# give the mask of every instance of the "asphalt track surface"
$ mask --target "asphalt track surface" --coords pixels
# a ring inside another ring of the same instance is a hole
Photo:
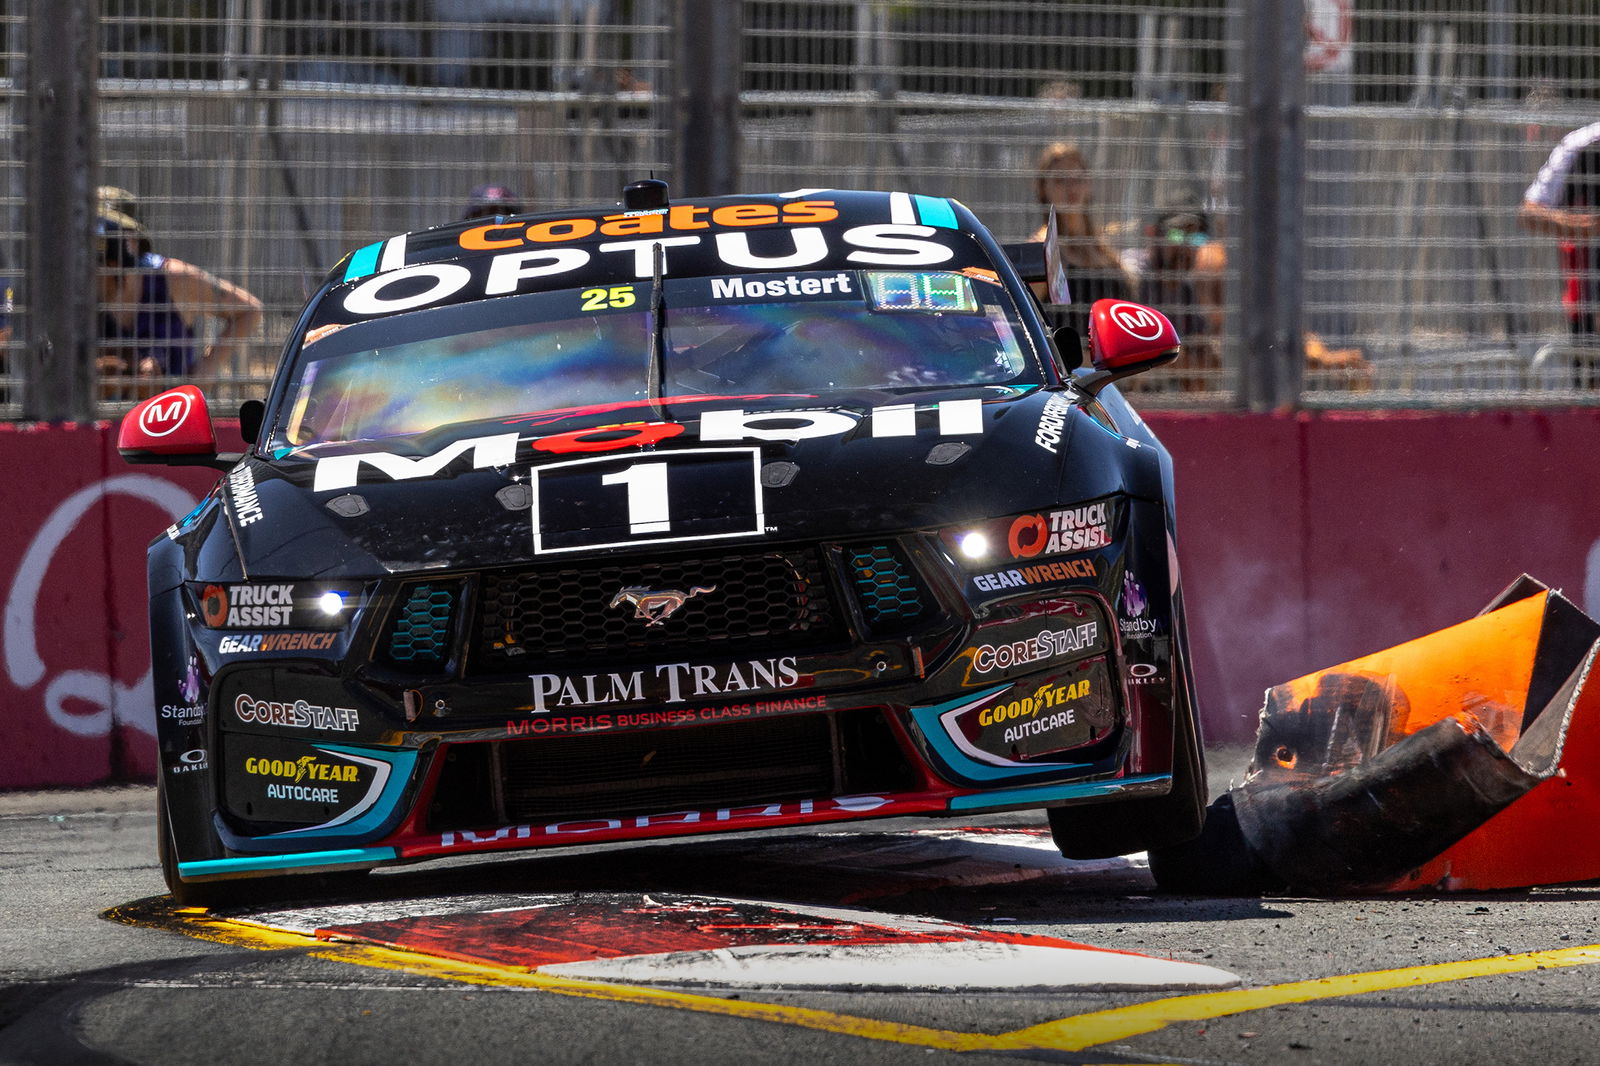
[[[389,1063],[1002,1063],[1600,1063],[1600,885],[1568,886],[1515,894],[1338,900],[1185,898],[1160,895],[1137,862],[1068,863],[1038,845],[1038,818],[989,819],[963,835],[946,823],[908,820],[761,837],[747,835],[415,867],[374,876],[335,911],[285,900],[268,916],[176,910],[165,895],[154,860],[152,789],[0,795],[0,1063],[66,1063]],[[848,952],[819,948],[840,967],[837,990],[581,979],[493,961],[494,935],[463,951],[324,939],[286,929],[307,914],[310,928],[338,918],[430,914],[503,916],[518,909],[602,903],[618,899],[753,901],[812,915],[843,907],[901,926],[932,919],[1015,938],[1047,937],[1217,968],[1241,979],[1235,988],[958,988],[960,971],[929,966],[924,990],[852,988]]]

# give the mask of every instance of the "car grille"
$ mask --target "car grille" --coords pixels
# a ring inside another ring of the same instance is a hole
[[[914,569],[897,545],[890,543],[849,545],[844,550],[844,555],[863,615],[872,631],[879,635],[901,632],[916,625],[934,610],[934,604]]]
[[[449,746],[429,819],[429,829],[467,828],[496,823],[595,817],[626,817],[684,810],[709,810],[829,796],[914,789],[919,780],[881,710],[872,708],[829,714],[804,714],[759,720],[635,732],[540,738]]]
[[[457,583],[413,585],[400,604],[389,628],[389,636],[383,650],[388,660],[397,665],[415,667],[441,664],[449,657],[451,625],[459,588]]]
[[[817,552],[810,550],[767,550],[716,554],[646,562],[601,562],[568,568],[490,572],[482,578],[476,655],[489,670],[525,667],[529,662],[556,657],[564,663],[691,648],[703,650],[736,643],[740,655],[776,646],[788,650],[822,646],[846,639],[841,617]],[[666,615],[626,600],[625,589],[656,593],[676,591],[689,597]]]

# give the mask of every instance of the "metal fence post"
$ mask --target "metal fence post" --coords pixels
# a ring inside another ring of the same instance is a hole
[[[1237,110],[1243,154],[1240,196],[1239,278],[1231,312],[1240,326],[1242,349],[1238,388],[1239,404],[1252,411],[1293,409],[1299,402],[1304,380],[1303,347],[1304,146],[1304,10],[1301,0],[1247,0],[1241,31],[1243,106]]]
[[[678,0],[674,30],[675,112],[672,123],[676,196],[720,195],[737,191],[740,182],[739,167],[740,129],[739,100],[742,78],[742,3],[725,0]]]
[[[57,0],[50,4],[32,4],[27,29],[25,168],[25,225],[27,237],[21,298],[28,309],[25,339],[23,416],[28,419],[85,421],[93,419],[96,291],[93,186],[96,127],[96,78],[98,62],[98,0]]]

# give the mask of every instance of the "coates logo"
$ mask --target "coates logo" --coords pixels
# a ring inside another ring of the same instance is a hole
[[[141,409],[138,418],[138,425],[141,431],[152,437],[164,437],[179,429],[184,423],[193,407],[193,398],[187,391],[175,390],[153,399]]]
[[[63,556],[65,571],[76,574],[88,565],[87,552],[74,552],[71,534],[90,511],[113,496],[127,496],[145,502],[169,518],[191,511],[196,498],[174,482],[149,474],[129,474],[98,480],[65,498],[39,526],[16,568],[5,603],[3,637],[6,677],[22,693],[42,686],[43,709],[50,723],[75,736],[104,737],[117,725],[128,725],[154,736],[156,699],[150,670],[129,686],[110,675],[83,668],[88,659],[68,657],[81,650],[81,640],[65,640],[37,615],[45,582],[58,556]],[[40,643],[65,658],[47,666]],[[10,716],[25,713],[21,707],[7,707]]]
[[[1110,314],[1116,324],[1133,337],[1140,340],[1153,341],[1160,337],[1164,328],[1164,323],[1160,315],[1151,309],[1136,304],[1119,303],[1110,308]]]

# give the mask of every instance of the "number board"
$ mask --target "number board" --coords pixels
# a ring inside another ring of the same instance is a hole
[[[764,534],[759,448],[717,448],[582,459],[535,467],[532,471],[534,551],[539,554],[642,544]]]

